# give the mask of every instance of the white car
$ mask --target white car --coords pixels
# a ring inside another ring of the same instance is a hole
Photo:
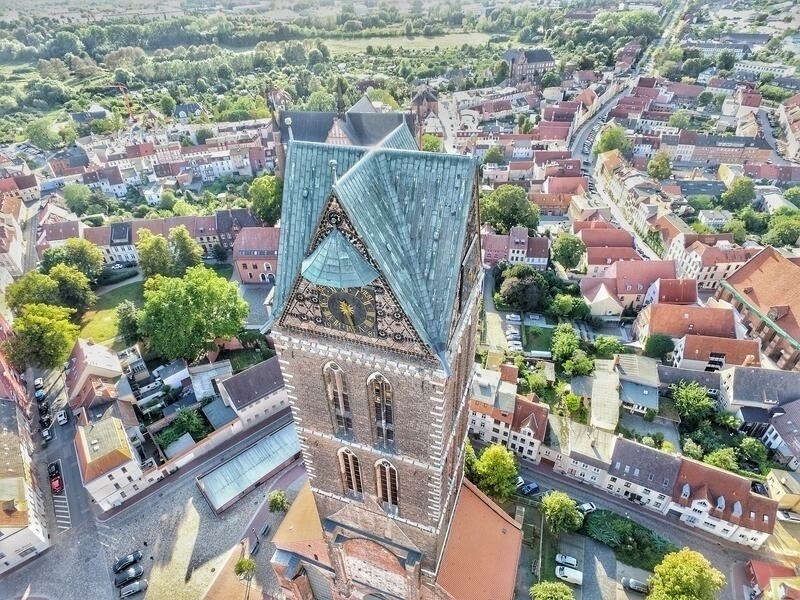
[[[64,425],[68,423],[69,419],[69,418],[66,411],[62,410],[57,413],[56,417],[56,421],[57,421],[59,425]]]
[[[579,510],[585,515],[593,512],[597,510],[597,506],[591,502],[587,502],[578,506],[578,510]]]
[[[564,565],[573,568],[577,568],[578,564],[577,559],[571,556],[563,554],[557,554],[555,559],[557,564]]]
[[[34,379],[34,386],[36,390],[43,388],[44,383],[42,377],[41,377]]]
[[[512,313],[506,315],[505,318],[506,321],[512,323],[521,323],[521,317],[517,314]]]

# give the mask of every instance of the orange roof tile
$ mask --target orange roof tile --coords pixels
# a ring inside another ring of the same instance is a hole
[[[606,277],[616,279],[616,291],[618,295],[625,294],[644,294],[656,279],[667,278],[676,278],[675,262],[670,260],[634,261],[625,261],[621,260],[614,263],[606,273]]]
[[[760,366],[759,342],[755,339],[735,339],[701,335],[687,335],[684,337],[685,343],[683,353],[684,359],[692,360],[707,361],[712,353],[725,355],[725,365],[742,365],[749,356],[748,366]]]
[[[698,297],[696,279],[683,279],[663,278],[658,281],[658,297],[656,301],[659,303],[676,304],[692,304],[696,302]]]
[[[582,220],[572,222],[572,231],[574,235],[585,229],[616,229],[614,225],[606,221],[602,220],[589,221]]]
[[[456,600],[493,600],[513,598],[522,539],[521,526],[506,514],[474,485],[464,478],[458,496],[438,572],[437,583]]]
[[[619,229],[595,228],[584,228],[578,231],[577,235],[584,243],[588,247],[628,247],[633,248],[633,237],[631,233],[627,231]]]
[[[736,338],[734,311],[728,308],[714,308],[667,304],[650,304],[642,310],[636,320],[641,329],[644,337],[657,333],[677,338],[687,334],[706,335],[727,338]]]
[[[610,265],[620,260],[626,260],[631,261],[642,260],[641,256],[632,248],[626,247],[591,247],[587,249],[587,265]]]

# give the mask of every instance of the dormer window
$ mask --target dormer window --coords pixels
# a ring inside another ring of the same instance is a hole
[[[690,487],[688,483],[684,484],[682,488],[681,497],[685,499],[689,497],[690,493]]]

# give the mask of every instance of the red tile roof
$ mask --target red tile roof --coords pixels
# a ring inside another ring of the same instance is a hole
[[[549,258],[549,243],[548,238],[544,237],[528,237],[526,257],[531,258]]]
[[[522,427],[528,427],[534,433],[534,438],[539,441],[544,441],[547,428],[549,409],[548,405],[538,402],[534,402],[520,396],[517,396],[515,404],[515,410],[511,426],[513,431],[520,431]],[[534,398],[538,399],[534,394]]]
[[[746,565],[746,569],[753,583],[757,584],[762,591],[768,587],[771,579],[776,578],[788,578],[797,576],[794,569],[787,566],[774,564],[756,560],[750,560]]]
[[[658,297],[656,301],[659,303],[676,304],[694,304],[697,300],[697,281],[694,279],[683,279],[663,278],[658,281]]]
[[[597,228],[583,228],[577,234],[587,247],[628,247],[633,248],[633,237],[631,233],[627,231],[619,229]]]
[[[627,294],[645,294],[652,283],[661,278],[672,278],[676,277],[675,263],[671,260],[654,260],[652,261],[617,261],[607,271],[606,276],[616,280],[616,290],[618,295]]]
[[[518,382],[518,376],[519,370],[515,365],[509,364],[501,364],[500,367],[500,380],[516,385]]]
[[[280,229],[276,227],[244,227],[239,232],[234,243],[233,256],[236,257],[242,253],[257,251],[265,252],[273,255],[277,255],[280,235]]]
[[[734,310],[726,308],[715,308],[666,304],[650,304],[643,309],[636,319],[636,326],[641,332],[641,338],[657,333],[677,338],[687,334],[706,335],[727,338],[736,338]]]
[[[748,366],[760,366],[759,342],[755,339],[734,339],[700,335],[686,335],[684,339],[685,343],[683,353],[683,358],[688,360],[707,361],[712,353],[725,355],[725,365],[743,365],[748,359]]]
[[[573,221],[572,226],[572,231],[574,235],[581,231],[585,229],[616,229],[612,224],[608,222],[603,220],[597,221]]]
[[[626,247],[591,247],[587,249],[587,264],[591,266],[594,265],[610,265],[620,260],[627,260],[631,261],[642,260],[641,256],[632,248]]]

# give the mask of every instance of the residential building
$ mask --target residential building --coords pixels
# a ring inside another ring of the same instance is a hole
[[[581,293],[595,316],[619,316],[626,306],[636,311],[642,307],[646,293],[652,284],[659,278],[675,278],[675,262],[670,260],[656,261],[616,261],[606,271],[603,277],[587,278],[582,279],[580,283]]]
[[[797,426],[800,422],[800,400],[795,400],[783,404],[771,410],[771,416],[769,426],[761,438],[763,443],[774,452],[774,460],[782,464],[792,471],[797,471],[800,466],[800,431]]]
[[[73,409],[88,407],[118,399],[133,402],[133,393],[129,383],[123,372],[117,353],[107,347],[79,337],[69,358],[66,373],[66,387],[69,406]]]
[[[201,117],[205,111],[201,105],[195,102],[188,103],[184,103],[176,105],[173,111],[173,117],[183,123],[187,122],[192,118]]]
[[[549,50],[542,48],[535,48],[528,50],[507,50],[503,57],[509,66],[510,78],[517,80],[527,80],[535,78],[543,74],[556,68],[555,60]]]
[[[278,246],[280,235],[280,229],[276,227],[245,227],[240,230],[233,244],[233,260],[239,278],[242,283],[255,283],[274,282],[277,266]]]
[[[733,214],[726,210],[702,210],[698,212],[698,220],[705,225],[718,230],[722,229],[725,225],[733,219]]]
[[[668,134],[662,134],[660,140],[660,148],[666,151],[672,161],[710,165],[714,165],[722,163],[738,163],[742,164],[750,162],[763,163],[771,159],[774,151],[768,142],[763,137],[745,137],[739,136],[702,134],[691,130],[683,130],[678,135]]]
[[[753,598],[760,598],[764,600],[791,600],[795,598],[800,598],[800,580],[794,568],[787,566],[769,563],[757,560],[749,560],[745,566],[745,573],[751,588],[751,594]]]
[[[723,280],[734,273],[759,252],[761,248],[747,247],[740,247],[733,244],[733,234],[712,234],[678,233],[667,248],[667,258],[675,260],[678,274],[681,278],[696,279],[700,289],[716,289]]]
[[[624,438],[618,438],[615,444],[611,458],[606,487],[607,492],[627,499],[639,505],[663,514],[669,510],[673,487],[681,467],[681,460],[680,456],[667,453]]]
[[[484,224],[481,229],[482,259],[484,263],[491,266],[503,260],[516,264],[520,263],[529,265],[537,270],[546,270],[549,260],[549,238],[542,236],[530,236],[526,227],[512,227],[507,235],[500,235],[495,233],[493,228],[488,224]]]
[[[40,555],[50,546],[50,535],[47,529],[48,516],[44,502],[45,495],[39,487],[32,456],[34,445],[23,410],[4,388],[6,384],[0,384],[3,394],[0,400],[0,501],[2,507],[0,517],[0,575],[19,565]]]
[[[649,410],[658,412],[659,406],[659,380],[657,368],[658,361],[648,357],[631,354],[619,354],[614,357],[611,367],[617,375],[619,382],[619,395],[622,408],[628,411],[643,414]]]
[[[778,113],[780,122],[786,134],[786,154],[790,157],[796,157],[800,149],[800,94],[797,94],[785,100],[780,104]]]
[[[734,413],[742,407],[761,408],[768,412],[776,407],[784,405],[800,398],[800,373],[793,371],[785,371],[747,366],[728,366],[721,371],[718,399],[720,408]],[[763,432],[757,432],[757,436],[762,436]]]
[[[635,338],[643,341],[652,334],[662,334],[677,339],[689,334],[711,336],[736,339],[736,323],[733,310],[725,308],[692,306],[656,303],[647,305],[637,316],[633,325],[633,333]]]
[[[793,75],[795,71],[794,67],[782,64],[749,60],[740,60],[734,64],[734,73],[751,74],[759,76],[766,74],[772,75],[775,77],[789,77]]]
[[[419,152],[407,126],[399,125],[374,148],[328,143],[289,142],[283,198],[278,270],[270,322],[310,482],[302,498],[294,502],[272,540],[276,548],[271,560],[282,594],[289,598],[377,595],[399,597],[465,597],[480,600],[512,597],[522,537],[520,527],[502,516],[463,479],[463,451],[469,423],[468,397],[473,372],[481,267],[475,161],[468,156]],[[478,567],[487,580],[464,576],[463,564],[488,548],[500,559]],[[418,402],[422,388],[431,401]],[[435,289],[421,282],[437,281]]]
[[[712,336],[688,334],[677,340],[673,354],[673,366],[681,368],[708,371],[718,371],[729,365],[739,365],[760,366],[759,349],[758,341],[751,339],[735,339]]]
[[[779,469],[772,469],[767,475],[765,479],[765,483],[770,497],[778,502],[778,506],[779,510],[787,510],[800,514],[800,473],[781,470]]]
[[[773,360],[780,369],[800,370],[800,267],[772,247],[766,247],[720,284],[716,298],[729,302],[739,314],[750,335],[760,340],[762,351]]]
[[[700,55],[705,58],[714,58],[725,52],[729,52],[733,54],[738,61],[750,53],[750,47],[744,43],[721,42],[713,41],[690,41],[683,42],[682,47],[689,49],[693,49],[699,51]]]
[[[645,296],[643,303],[644,306],[654,303],[687,305],[696,304],[698,298],[697,281],[693,279],[675,279],[659,278],[649,287]]]
[[[289,408],[289,400],[278,358],[272,357],[237,374],[221,380],[217,379],[216,386],[223,401],[226,405],[232,408],[246,428],[251,427],[281,411]]]
[[[83,485],[93,501],[104,511],[122,504],[128,496],[132,496],[147,484],[142,483],[142,471],[137,455],[128,438],[125,427],[120,419],[111,416],[95,421],[90,421],[86,410],[82,409],[77,415],[78,423],[75,438],[75,446]]]
[[[681,522],[731,541],[757,549],[762,546],[774,529],[778,502],[752,491],[750,479],[711,465],[683,457],[678,475],[673,488],[669,514],[679,515]]]
[[[542,444],[540,450],[542,463],[554,465],[552,471],[606,490],[608,471],[617,437],[614,433],[582,424],[551,413],[549,417],[549,426],[551,433],[548,445]]]

